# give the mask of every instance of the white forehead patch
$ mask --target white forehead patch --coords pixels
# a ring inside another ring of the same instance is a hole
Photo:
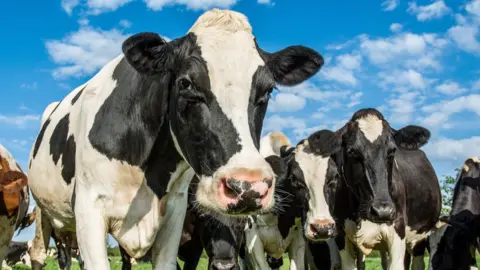
[[[309,209],[307,216],[308,221],[313,221],[317,219],[331,219],[331,216],[325,196],[324,189],[326,182],[329,161],[329,157],[324,157],[310,153],[304,152],[305,145],[299,145],[296,150],[295,159],[303,173],[304,180],[309,190],[310,198],[308,203],[309,205]]]
[[[367,139],[369,141],[372,143],[382,134],[383,130],[383,121],[376,116],[371,114],[356,120],[358,124],[359,128]]]
[[[250,100],[250,95],[253,75],[257,71],[258,67],[265,64],[261,58],[255,45],[251,27],[245,15],[237,12],[226,10],[213,9],[201,15],[189,31],[195,34],[197,38],[196,43],[200,48],[202,57],[205,61],[208,68],[211,90],[226,117],[231,120],[235,128],[239,134],[240,143],[243,147],[242,152],[258,153],[251,136],[247,113]]]

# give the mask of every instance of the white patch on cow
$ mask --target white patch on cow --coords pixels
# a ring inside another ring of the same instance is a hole
[[[471,159],[476,163],[480,163],[480,159],[476,156],[473,156],[469,158]]]
[[[411,227],[407,226],[406,227],[406,238],[405,236],[406,242],[406,247],[407,249],[410,253],[413,252],[413,249],[417,244],[425,239],[429,238],[428,237],[431,233],[431,231],[424,232],[419,234],[416,230],[412,230]]]
[[[47,119],[53,111],[58,104],[61,102],[57,101],[54,101],[56,102],[53,102],[48,105],[47,106],[42,115],[41,124],[42,125],[44,124]]]
[[[211,90],[224,114],[232,123],[239,135],[239,143],[242,147],[240,152],[233,155],[226,164],[217,170],[214,177],[200,176],[201,180],[198,186],[197,199],[199,203],[218,211],[224,211],[225,207],[221,205],[213,198],[217,198],[217,179],[238,168],[242,168],[261,171],[261,175],[265,178],[273,178],[273,187],[275,183],[274,174],[268,163],[264,160],[255,146],[251,134],[247,116],[253,75],[259,67],[265,64],[258,52],[255,45],[251,27],[245,15],[234,11],[213,9],[201,15],[189,31],[194,33],[197,37],[196,43],[200,47],[202,57],[206,62],[209,74]],[[274,204],[273,196],[270,196],[268,204],[263,210],[269,210]]]
[[[271,132],[261,138],[260,143],[260,153],[265,157],[272,156],[272,155],[276,156],[280,156],[280,151],[281,147],[285,146],[290,147],[291,143],[286,135],[281,132]]]
[[[370,114],[356,120],[357,123],[359,128],[367,139],[369,141],[372,143],[382,134],[383,128],[383,124],[382,120],[377,117],[377,116]]]
[[[431,233],[428,238],[429,238],[430,253],[429,260],[429,270],[432,270],[432,258],[434,257],[438,247],[438,245],[443,237],[447,229],[450,225],[446,224],[442,224],[444,225],[439,226],[436,230]]]
[[[3,261],[6,255],[7,250],[12,238],[15,231],[15,223],[17,219],[16,215],[10,218],[6,216],[0,216],[0,262],[4,262]]]
[[[305,225],[306,238],[314,238],[309,225],[314,223],[318,220],[327,220],[333,222],[333,219],[331,214],[325,197],[324,188],[326,180],[329,161],[330,157],[329,156],[325,157],[308,152],[308,146],[300,145],[296,148],[295,159],[303,173],[304,179],[308,189],[310,197],[308,202],[309,208]]]
[[[348,238],[345,238],[345,245],[344,249],[340,250],[341,264],[341,269],[344,270],[355,270],[357,269],[355,252],[353,244]]]
[[[0,157],[4,158],[8,163],[9,165],[9,170],[14,171],[21,171],[21,170],[17,165],[16,161],[15,160],[9,151],[0,144]],[[2,168],[1,167],[1,163],[0,165],[0,169],[4,169]]]
[[[305,251],[305,242],[301,228],[301,219],[295,219],[295,225],[291,227],[287,237],[284,239],[278,229],[278,219],[274,214],[256,215],[256,222],[252,224],[251,228],[246,230],[245,232],[247,251],[247,261],[251,264],[249,269],[269,269],[265,256],[265,252],[275,258],[281,258],[286,251],[288,251],[290,259],[295,258],[296,262],[301,262],[302,270]]]

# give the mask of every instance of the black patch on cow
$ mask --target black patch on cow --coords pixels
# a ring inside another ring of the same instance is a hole
[[[335,133],[329,130],[320,130],[310,135],[307,139],[310,147],[316,155],[321,155],[319,156],[325,157],[329,156],[338,151],[339,151],[340,146],[338,143],[337,137]]]
[[[48,126],[50,122],[50,119],[47,119],[42,126],[42,127],[39,133],[35,142],[33,154],[33,158],[35,158],[38,152],[38,150],[40,146],[43,139],[44,134],[46,129]]]
[[[248,114],[248,118],[251,135],[253,139],[255,145],[258,149],[260,145],[259,144],[263,122],[266,113],[269,100],[272,92],[275,86],[275,82],[272,75],[270,70],[264,66],[259,66],[253,76],[252,81],[249,101]]]
[[[86,86],[82,88],[74,97],[71,101],[71,104],[74,105],[81,95],[86,87]]]
[[[68,136],[69,128],[69,120],[70,114],[66,114],[58,123],[54,130],[50,139],[50,153],[55,164],[57,165],[61,156],[62,158],[62,171],[61,173],[64,180],[67,184],[70,184],[75,174],[75,158],[76,144],[73,135]]]

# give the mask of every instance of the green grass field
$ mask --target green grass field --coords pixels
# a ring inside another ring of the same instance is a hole
[[[366,266],[366,270],[381,270],[380,259],[379,257],[367,257]],[[120,270],[121,268],[121,261],[120,257],[111,257],[112,259],[110,263],[111,269]],[[47,265],[44,269],[47,270],[54,270],[58,269],[57,261],[52,258],[48,258]],[[208,263],[208,259],[203,255],[197,268],[199,270],[207,270]],[[138,264],[134,266],[133,265],[133,269],[142,270],[148,270],[152,269],[151,265],[147,264]],[[18,265],[12,268],[15,270],[22,270],[31,269],[27,267]],[[283,270],[287,270],[289,265],[288,261],[285,257],[284,261],[284,265],[280,268]],[[71,270],[80,270],[79,264],[74,264]],[[480,257],[477,257],[477,266],[480,262]],[[425,257],[425,262],[427,266],[428,257]],[[183,264],[180,260],[180,264],[183,268]]]

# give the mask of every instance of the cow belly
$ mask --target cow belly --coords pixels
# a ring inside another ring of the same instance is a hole
[[[408,225],[406,228],[406,248],[408,251],[408,252],[412,253],[415,246],[420,242],[425,239],[429,236],[431,232],[430,231],[421,233],[416,232],[418,231],[412,230]]]
[[[392,240],[396,232],[393,225],[389,226],[385,224],[378,224],[371,222],[367,220],[362,220],[360,229],[358,229],[356,223],[348,219],[345,223],[345,231],[348,239],[358,246],[362,251],[366,255],[370,254],[373,249],[379,249],[381,245],[383,245]]]

